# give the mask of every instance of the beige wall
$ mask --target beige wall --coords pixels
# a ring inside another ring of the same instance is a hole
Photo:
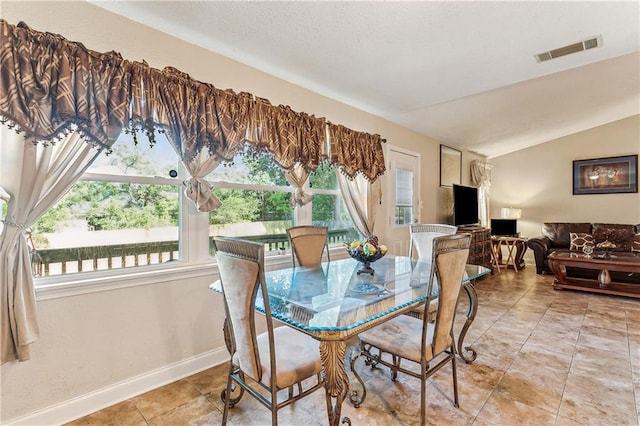
[[[220,299],[206,288],[215,277],[212,268],[204,266],[181,276],[168,274],[159,282],[152,282],[143,276],[119,280],[114,289],[86,294],[50,297],[38,291],[38,304],[41,338],[32,347],[32,359],[23,363],[8,363],[1,367],[1,403],[0,424],[22,417],[24,423],[33,423],[35,419],[46,419],[46,423],[61,423],[91,412],[188,373],[203,360],[223,361],[226,354],[221,333],[223,311]],[[87,48],[99,51],[115,50],[130,60],[145,60],[153,67],[173,66],[217,87],[251,92],[276,104],[288,104],[295,110],[314,114],[357,130],[381,134],[390,144],[421,153],[422,220],[426,222],[440,221],[446,202],[439,187],[439,143],[374,116],[319,95],[223,57],[185,43],[83,2],[2,2],[2,17],[12,24],[23,21],[36,30],[60,33],[69,40],[82,42]],[[469,183],[468,163],[477,156],[463,152],[463,183]],[[378,217],[376,231],[384,242],[386,217]],[[1,173],[19,173],[9,167]],[[108,278],[95,284],[109,284]]]
[[[640,193],[572,195],[572,161],[577,160],[638,154],[640,150],[640,115],[621,120],[503,156],[492,158],[491,217],[500,217],[500,208],[512,206],[522,208],[522,218],[518,222],[519,231],[524,235],[530,237],[540,235],[542,222],[554,222],[571,221],[640,224]]]

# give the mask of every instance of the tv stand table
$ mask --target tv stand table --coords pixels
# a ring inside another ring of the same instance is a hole
[[[640,298],[640,284],[612,282],[609,271],[619,271],[640,274],[640,257],[633,253],[619,252],[613,253],[606,256],[599,254],[587,255],[575,252],[555,252],[548,255],[549,265],[555,276],[553,285],[554,289],[569,289],[624,296],[636,298]],[[598,280],[590,279],[567,277],[567,268],[582,268],[599,270]]]
[[[491,236],[493,261],[492,264],[497,268],[499,273],[502,266],[505,269],[510,267],[517,271],[525,267],[524,256],[527,249],[526,243],[527,239],[522,237],[498,236]],[[507,256],[503,262],[503,247],[506,247]]]

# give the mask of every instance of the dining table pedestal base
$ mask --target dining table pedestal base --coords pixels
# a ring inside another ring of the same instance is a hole
[[[324,340],[320,342],[320,354],[323,367],[327,409],[329,425],[334,426],[339,425],[341,421],[340,417],[342,404],[346,397],[349,390],[349,380],[344,366],[346,345],[345,340]],[[351,424],[350,418],[346,417],[341,420],[343,424]]]

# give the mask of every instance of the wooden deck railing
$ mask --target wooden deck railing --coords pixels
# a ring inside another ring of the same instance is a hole
[[[33,276],[51,276],[52,266],[56,266],[56,273],[63,274],[70,272],[94,271],[101,269],[115,269],[143,265],[162,263],[179,259],[179,244],[177,240],[145,243],[123,244],[100,246],[56,249],[39,249],[32,257]],[[286,234],[269,234],[271,235],[245,236],[238,237],[249,240],[264,243],[266,250],[271,252],[289,249],[289,242]],[[328,245],[336,244],[346,241],[349,235],[349,230],[345,229],[329,230]]]

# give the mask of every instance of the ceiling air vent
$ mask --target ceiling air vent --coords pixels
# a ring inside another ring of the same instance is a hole
[[[601,36],[597,36],[584,40],[580,42],[565,46],[552,50],[535,55],[534,56],[537,62],[542,62],[546,61],[571,54],[598,47],[602,45]]]

